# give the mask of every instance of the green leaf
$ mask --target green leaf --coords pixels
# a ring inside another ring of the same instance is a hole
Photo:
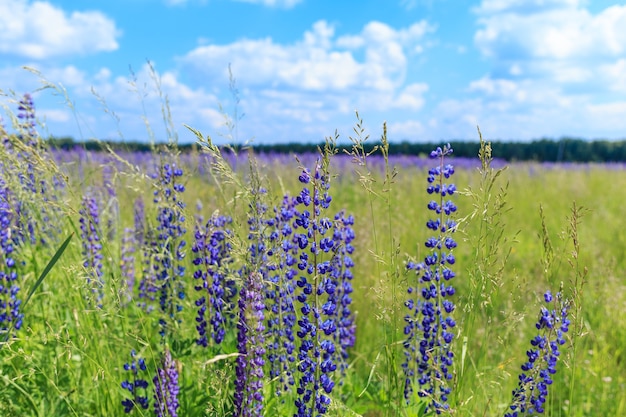
[[[69,243],[74,235],[74,233],[71,233],[62,244],[48,263],[39,277],[35,283],[30,290],[28,295],[22,304],[22,308],[24,308],[34,293],[57,262],[67,247]]]

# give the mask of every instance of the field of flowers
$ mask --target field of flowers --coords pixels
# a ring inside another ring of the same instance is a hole
[[[481,150],[475,159],[454,158],[453,150],[444,144],[425,157],[388,156],[389,145],[384,129],[378,150],[369,155],[363,150],[367,135],[356,125],[351,154],[335,154],[333,137],[319,154],[291,155],[254,154],[217,147],[198,131],[198,151],[180,154],[175,143],[154,146],[151,153],[63,151],[48,148],[38,134],[32,101],[25,95],[11,124],[0,129],[0,416],[370,416],[615,416],[626,415],[626,322],[621,313],[626,307],[626,238],[623,202],[626,188],[626,165],[513,164],[507,167],[480,137]]]

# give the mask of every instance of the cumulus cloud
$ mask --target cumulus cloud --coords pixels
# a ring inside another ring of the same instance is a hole
[[[487,56],[512,60],[529,58],[561,60],[568,59],[582,59],[596,57],[604,58],[622,56],[626,51],[626,31],[622,30],[626,23],[626,5],[617,5],[605,9],[596,15],[591,14],[588,10],[574,7],[564,7],[538,11],[530,14],[517,13],[507,9],[494,13],[482,13],[479,21],[482,27],[475,35],[475,41],[481,52]]]
[[[43,1],[13,0],[0,0],[0,53],[17,55],[30,59],[40,60],[52,57],[91,53],[116,50],[119,46],[116,39],[120,33],[113,21],[100,12],[96,11],[74,11],[69,13],[48,2]]]
[[[539,11],[545,11],[555,9],[570,8],[574,8],[582,4],[580,0],[483,0],[481,4],[475,8],[476,12],[483,14],[503,12],[510,12],[526,14],[535,13]]]
[[[478,27],[473,42],[491,67],[488,73],[470,83],[466,88],[467,99],[444,100],[437,108],[437,122],[441,128],[457,129],[461,126],[469,130],[478,122],[485,132],[500,138],[526,138],[569,135],[588,137],[607,135],[614,137],[626,123],[611,119],[615,123],[607,124],[607,119],[599,116],[600,109],[605,110],[608,117],[623,108],[623,99],[618,96],[626,90],[626,33],[622,29],[626,24],[626,5],[616,5],[593,12],[586,8],[586,2],[577,0],[484,0],[473,10],[477,18]]]
[[[181,81],[177,73],[172,71],[159,72],[146,63],[135,72],[127,75],[114,75],[110,69],[103,67],[92,72],[79,69],[71,65],[61,67],[47,66],[38,67],[37,72],[26,71],[19,67],[0,68],[0,79],[8,79],[16,88],[18,96],[23,92],[33,92],[37,116],[46,122],[48,131],[58,136],[70,135],[77,139],[100,138],[143,140],[149,139],[148,122],[156,140],[166,140],[162,110],[166,99],[171,113],[174,129],[187,137],[186,141],[193,141],[194,137],[183,127],[183,123],[197,128],[204,132],[215,132],[221,130],[225,119],[219,108],[219,98],[202,88],[192,87]],[[0,104],[10,110],[15,108],[15,99],[0,98]],[[37,91],[42,83],[57,87]]]
[[[283,87],[308,91],[340,91],[352,88],[386,90],[396,87],[403,82],[406,69],[406,46],[417,43],[431,27],[424,21],[403,30],[396,30],[381,22],[370,22],[360,34],[335,38],[335,28],[324,20],[315,23],[309,31],[305,32],[302,39],[292,44],[278,44],[270,38],[260,39],[244,39],[230,44],[201,46],[189,52],[180,61],[184,68],[202,79],[217,79],[223,81],[227,75],[227,68],[230,62],[234,74],[249,86]],[[356,59],[355,50],[364,53],[364,60]]]
[[[296,123],[313,123],[307,129],[297,128],[318,140],[328,133],[321,124],[325,122],[338,127],[342,126],[339,116],[345,121],[357,109],[364,112],[368,110],[385,111],[396,109],[415,111],[423,108],[428,85],[424,83],[414,82],[407,85],[407,68],[428,34],[435,30],[434,26],[423,20],[404,28],[395,28],[378,21],[368,22],[359,32],[338,35],[335,26],[324,20],[316,21],[298,40],[288,44],[275,42],[272,38],[244,39],[228,44],[212,44],[199,46],[179,59],[180,71],[199,85],[205,85],[208,79],[212,85],[228,86],[229,65],[242,91],[241,105],[247,115],[247,121],[260,129],[268,127],[269,119],[276,123],[275,129],[284,130],[283,126]]]
[[[269,7],[273,7],[292,8],[303,0],[233,0],[236,1],[243,2],[247,3],[258,4]]]
[[[493,61],[492,77],[517,80],[522,79],[534,79],[540,82],[548,81],[560,86],[566,91],[604,92],[619,89],[622,82],[620,62],[626,55],[626,33],[623,29],[626,25],[626,5],[615,5],[593,14],[580,2],[575,0],[484,0],[476,10],[480,27],[474,36],[475,43],[484,56]],[[524,5],[531,5],[530,9],[519,10]]]

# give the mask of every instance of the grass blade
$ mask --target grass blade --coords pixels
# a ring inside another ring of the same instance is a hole
[[[62,244],[48,263],[35,283],[30,290],[27,296],[22,305],[22,308],[24,308],[34,293],[57,262],[67,247],[69,243],[74,235],[74,233],[71,233]]]

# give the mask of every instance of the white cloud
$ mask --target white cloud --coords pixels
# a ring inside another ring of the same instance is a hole
[[[318,21],[303,36],[302,40],[286,45],[275,43],[271,38],[259,39],[244,39],[230,44],[200,46],[184,56],[180,61],[185,69],[201,79],[210,79],[225,82],[228,64],[232,64],[233,73],[248,86],[259,86],[277,88],[283,87],[303,91],[339,91],[354,88],[362,89],[391,90],[403,82],[406,69],[406,59],[405,48],[418,42],[431,27],[425,22],[418,23],[406,29],[398,31],[381,22],[372,22],[365,26],[361,34],[336,38],[334,27],[325,21]],[[365,58],[360,62],[353,52],[358,49],[364,53]]]
[[[91,73],[78,69],[74,66],[38,68],[41,77],[17,67],[0,68],[0,79],[8,79],[15,88],[17,99],[25,92],[38,90],[42,83],[52,83],[67,90],[67,99],[72,102],[69,106],[61,90],[47,89],[33,93],[37,115],[46,122],[48,131],[58,136],[70,135],[78,140],[93,137],[118,139],[122,138],[146,140],[148,133],[144,123],[149,123],[157,140],[166,140],[162,108],[167,98],[175,130],[193,140],[182,124],[187,124],[200,129],[204,132],[214,132],[223,126],[224,118],[220,112],[218,97],[202,88],[193,88],[181,81],[175,72],[167,71],[160,73],[151,71],[147,63],[134,74],[126,76],[114,76],[109,68],[100,68]],[[15,100],[0,100],[10,111],[15,112]],[[157,78],[160,84],[161,96],[156,85]]]
[[[553,9],[568,8],[575,8],[583,3],[579,0],[483,0],[481,4],[475,10],[476,12],[481,13],[516,12],[514,13],[534,13],[538,11],[544,11]]]
[[[163,0],[165,5],[170,6],[182,6],[187,4],[188,3],[197,3],[202,5],[206,4],[209,0]]]
[[[601,136],[618,137],[625,122],[619,121],[616,115],[625,107],[619,94],[626,91],[626,32],[621,28],[626,27],[626,5],[611,6],[593,13],[585,7],[586,2],[574,0],[484,0],[475,10],[479,29],[475,32],[474,43],[492,66],[488,73],[468,85],[465,99],[448,100],[441,103],[435,114],[437,125],[444,129],[449,128],[451,137],[458,128],[470,130],[477,122],[489,137],[507,139],[570,135],[589,138]],[[607,118],[601,116],[602,110],[607,112]]]
[[[115,50],[119,47],[116,39],[120,34],[113,21],[100,12],[96,11],[88,11],[84,12],[76,11],[69,13],[47,2],[22,0],[0,0],[0,53],[12,54],[38,60],[58,56],[90,53]]]
[[[553,1],[544,3],[551,3],[553,7],[537,10],[532,13],[520,13],[514,8],[489,6],[490,3],[528,3],[523,1],[485,0],[479,10],[479,23],[482,27],[476,32],[475,43],[484,55],[497,59],[512,60],[521,59],[576,60],[622,56],[626,51],[626,33],[623,29],[626,25],[626,5],[618,5],[607,8],[595,15],[583,8],[577,7],[577,1]],[[534,3],[543,3],[538,0]]]
[[[37,113],[42,117],[43,117],[46,123],[54,122],[61,123],[67,123],[72,119],[72,115],[70,110],[66,109],[38,108]]]
[[[428,85],[424,83],[415,83],[407,86],[403,89],[388,107],[414,111],[422,108],[425,102],[424,95],[428,90]]]
[[[292,8],[303,0],[233,0],[236,1],[243,2],[247,3],[258,4],[269,7],[273,7]]]
[[[623,58],[618,60],[613,63],[602,65],[599,70],[604,80],[605,79],[612,90],[618,92],[626,93],[626,59]]]
[[[388,137],[400,140],[420,140],[425,132],[424,127],[422,123],[416,120],[406,120],[404,121],[392,121],[387,124]]]
[[[407,85],[407,69],[415,51],[425,40],[426,35],[436,29],[427,22],[421,21],[404,28],[394,28],[386,24],[374,21],[366,24],[359,33],[337,35],[335,26],[322,20],[315,23],[297,41],[287,44],[279,43],[270,38],[258,39],[243,39],[229,44],[219,45],[212,44],[199,46],[180,58],[180,71],[200,85],[207,80],[220,87],[227,86],[229,64],[241,90],[241,106],[246,115],[245,123],[255,125],[255,134],[262,136],[265,128],[266,137],[272,137],[271,131],[284,131],[286,126],[298,126],[291,129],[310,136],[302,139],[318,140],[329,134],[328,125],[350,129],[350,125],[345,126],[345,120],[351,120],[356,108],[361,112],[398,110],[415,111],[423,108],[428,84],[416,82]]]

